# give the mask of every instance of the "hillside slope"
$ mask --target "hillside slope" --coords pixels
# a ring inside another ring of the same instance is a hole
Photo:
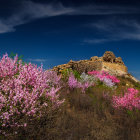
[[[132,79],[133,80],[136,82],[140,82],[137,79],[130,74],[129,75],[127,67],[124,63],[121,57],[116,57],[114,53],[110,51],[106,51],[102,57],[95,56],[90,58],[90,60],[86,60],[74,61],[71,60],[66,64],[59,65],[54,67],[52,70],[57,71],[55,72],[60,73],[64,70],[67,69],[75,70],[79,72],[80,73],[84,73],[82,72],[88,73],[86,72],[96,70],[100,71],[104,71],[108,72],[113,75],[118,76],[119,76]]]
[[[94,60],[82,61],[82,65],[75,61],[71,68],[67,68],[57,71],[43,70],[43,68],[30,63],[28,64],[18,60],[18,55],[13,59],[7,56],[8,54],[3,55],[3,57],[0,61],[0,103],[0,140],[140,140],[140,83],[133,80],[128,73],[126,67],[122,61],[117,61],[118,58],[114,57],[111,60],[107,53],[101,58],[97,58]],[[86,67],[89,65],[84,65],[87,62],[95,62],[100,60],[101,67],[97,67],[100,68],[109,67],[110,70],[120,72],[120,69],[116,65],[123,67],[121,70],[126,73],[121,75],[116,72],[117,76],[111,75],[111,71],[106,71],[103,69],[89,71],[91,67]]]

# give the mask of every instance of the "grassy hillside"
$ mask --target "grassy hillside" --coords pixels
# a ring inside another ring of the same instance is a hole
[[[31,64],[22,64],[21,62],[17,62],[17,57],[13,60],[6,55],[0,62],[1,77],[0,82],[1,83],[0,90],[0,99],[1,103],[0,110],[0,139],[17,140],[140,140],[140,105],[139,101],[140,97],[140,84],[131,79],[127,79],[123,77],[117,77],[110,75],[107,73],[95,71],[80,75],[77,71],[73,71],[67,70],[61,73],[61,77],[54,72],[50,71],[45,71]]]
[[[113,140],[118,140],[122,139],[129,140],[139,140],[140,136],[140,110],[114,109],[110,98],[113,94],[119,94],[129,87],[140,89],[140,84],[136,83],[130,79],[125,79],[120,77],[120,82],[115,90],[113,90],[101,84],[93,87],[88,88],[84,94],[80,89],[75,89],[71,90],[65,85],[59,92],[61,98],[65,99],[65,103],[57,111],[50,111],[44,110],[44,116],[39,121],[35,120],[31,123],[25,128],[18,131],[19,135],[10,137],[10,139],[24,139],[51,140]],[[102,94],[106,94],[109,95],[105,98]]]
[[[122,89],[127,88],[124,83],[130,82],[132,87],[136,85],[132,82],[127,79],[123,79],[117,89],[112,91],[111,89],[107,88],[102,85],[95,86],[90,88],[83,94],[80,89],[69,90],[68,86],[64,88],[60,91],[61,98],[65,98],[65,103],[61,106],[59,110],[54,111],[46,112],[43,117],[40,121],[36,121],[36,120],[25,129],[19,130],[21,136],[15,137],[10,138],[17,139],[22,139],[53,140],[113,140],[139,140],[140,136],[140,110],[133,110],[133,111],[122,109],[118,110],[113,108],[111,104],[112,104],[110,100],[103,97],[103,93],[108,93],[106,94],[111,95],[115,93],[119,93]]]

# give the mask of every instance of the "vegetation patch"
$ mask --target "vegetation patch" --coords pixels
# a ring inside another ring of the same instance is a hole
[[[57,75],[57,73],[49,70],[45,71],[42,67],[38,67],[30,63],[24,63],[15,56],[12,60],[6,53],[0,61],[0,139],[20,140],[25,139],[29,140],[33,139],[42,140],[63,140],[67,139],[74,140],[115,140],[125,139],[129,140],[139,140],[140,134],[140,95],[139,84],[129,79],[114,76],[104,71],[89,71],[87,74],[69,69],[62,71],[61,75]]]

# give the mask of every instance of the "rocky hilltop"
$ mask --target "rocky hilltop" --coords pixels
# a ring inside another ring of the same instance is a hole
[[[71,60],[66,64],[59,65],[54,67],[53,70],[57,72],[58,73],[62,73],[60,72],[64,70],[65,69],[69,69],[76,70],[80,73],[84,72],[87,73],[89,71],[97,70],[100,71],[104,70],[104,71],[108,72],[113,75],[120,76],[124,76],[124,77],[133,79],[133,80],[138,82],[138,80],[136,80],[133,76],[128,73],[128,70],[123,61],[121,57],[116,57],[114,53],[110,51],[106,51],[102,57],[94,56],[89,59],[90,60],[85,60],[75,61]]]

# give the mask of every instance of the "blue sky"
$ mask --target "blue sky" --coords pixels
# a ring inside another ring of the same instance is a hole
[[[89,59],[93,56],[102,56],[105,51],[113,51],[116,56],[121,56],[127,66],[130,73],[131,73],[139,79],[140,79],[140,34],[140,2],[136,0],[131,1],[111,0],[99,0],[101,1],[93,0],[19,0],[21,1],[13,0],[0,0],[0,55],[4,54],[6,51],[9,55],[12,52],[17,53],[24,56],[24,61],[30,61],[39,65],[43,63],[45,70],[56,65],[66,63],[71,59],[74,60]]]

